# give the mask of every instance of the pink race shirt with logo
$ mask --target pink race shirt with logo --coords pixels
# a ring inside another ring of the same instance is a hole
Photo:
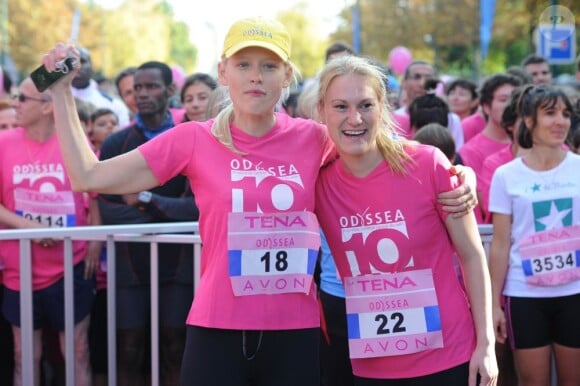
[[[408,164],[407,175],[393,174],[386,164],[381,164],[366,177],[357,179],[344,170],[339,160],[322,170],[317,185],[317,214],[344,282],[347,295],[347,318],[353,371],[358,376],[372,378],[409,378],[435,373],[469,361],[475,346],[475,331],[466,295],[458,280],[454,265],[454,248],[446,231],[445,214],[437,203],[437,194],[457,187],[457,181],[448,174],[449,162],[439,150],[429,146],[419,145],[407,150],[414,160]]]
[[[18,215],[48,227],[60,228],[86,225],[86,211],[82,193],[73,192],[63,163],[56,135],[42,143],[29,140],[21,127],[13,130],[3,132],[0,136],[0,163],[1,202],[4,207]],[[33,289],[38,290],[49,286],[61,278],[64,272],[63,261],[63,246],[61,242],[48,249],[32,243],[32,259]],[[10,289],[19,290],[19,247],[17,241],[5,241],[1,243],[5,266],[5,285]],[[86,252],[86,241],[74,242],[74,264],[82,261]]]
[[[206,327],[232,329],[258,329],[269,330],[310,328],[319,326],[319,316],[315,290],[311,278],[313,267],[313,252],[319,248],[318,224],[313,213],[315,184],[321,164],[333,151],[324,127],[311,121],[291,118],[284,114],[276,114],[277,123],[266,135],[254,138],[232,125],[231,129],[234,145],[246,155],[236,154],[217,141],[211,132],[212,121],[183,123],[138,148],[161,184],[180,172],[189,178],[200,213],[200,233],[203,244],[201,262],[201,280],[187,320],[188,324]]]

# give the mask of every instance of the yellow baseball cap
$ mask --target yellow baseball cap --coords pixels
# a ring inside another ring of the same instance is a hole
[[[285,63],[290,58],[291,52],[291,39],[289,34],[284,25],[277,21],[263,18],[245,18],[237,21],[231,26],[225,38],[222,55],[228,58],[244,48],[251,47],[261,47],[269,50],[273,52],[281,58]]]

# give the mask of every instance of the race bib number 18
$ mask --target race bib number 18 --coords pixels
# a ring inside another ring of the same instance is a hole
[[[309,293],[312,285],[312,278],[320,244],[319,226],[314,214],[310,212],[287,212],[283,213],[230,213],[228,220],[228,245],[229,273],[233,290],[235,296],[266,294],[295,293]]]

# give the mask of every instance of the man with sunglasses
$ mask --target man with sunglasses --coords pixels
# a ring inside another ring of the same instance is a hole
[[[0,133],[0,228],[7,229],[57,228],[87,225],[87,214],[82,193],[74,193],[66,173],[56,135],[52,101],[49,92],[39,93],[29,77],[20,84],[19,93],[14,102],[18,127]],[[40,366],[42,329],[46,327],[59,332],[60,338],[64,340],[64,289],[63,242],[51,239],[34,240],[31,249],[32,257],[34,372],[35,385],[40,385]],[[75,321],[75,384],[83,386],[91,383],[87,333],[94,289],[94,271],[99,256],[94,256],[94,266],[84,262],[88,252],[88,243],[83,241],[73,241]],[[2,313],[12,326],[15,351],[15,385],[20,385],[22,377],[21,346],[19,241],[1,241],[0,246],[4,263],[4,290],[2,306]]]
[[[412,137],[408,107],[414,99],[427,93],[425,85],[426,81],[436,77],[435,70],[432,65],[424,61],[414,61],[405,68],[404,78],[401,83],[401,93],[403,97],[400,102],[401,107],[394,112],[394,117],[400,128],[400,133],[404,136],[408,138]],[[462,147],[464,143],[463,130],[459,117],[455,114],[450,112],[448,118],[448,127],[454,139],[456,150]]]

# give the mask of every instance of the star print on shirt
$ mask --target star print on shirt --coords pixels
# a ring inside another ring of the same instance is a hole
[[[566,198],[562,199],[558,199],[533,203],[534,220],[536,231],[541,231],[564,227],[571,226],[572,216],[572,198]]]
[[[535,183],[532,188],[532,191],[535,192],[540,191],[540,184]]]

